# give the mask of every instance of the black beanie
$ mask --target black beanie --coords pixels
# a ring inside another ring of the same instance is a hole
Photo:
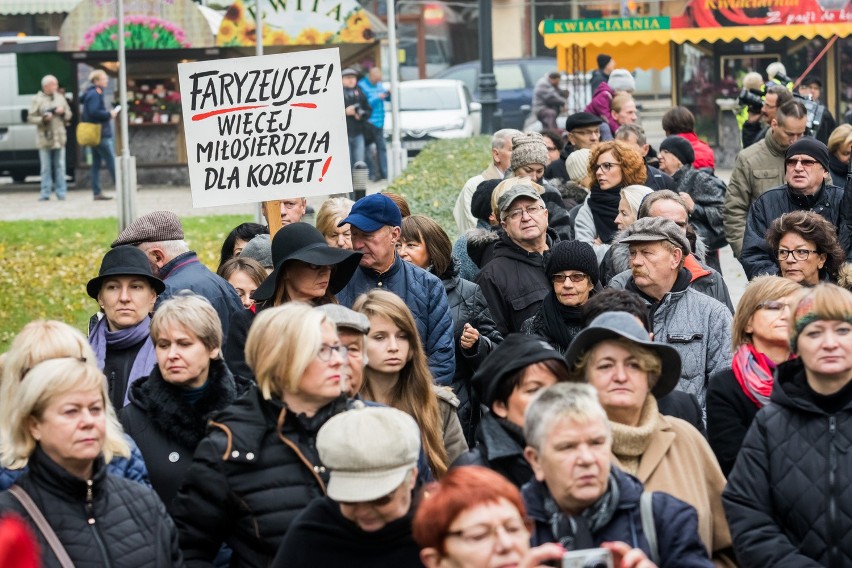
[[[829,154],[826,145],[814,138],[810,137],[803,137],[788,148],[785,154],[785,159],[801,154],[808,155],[821,164],[827,172],[829,169]]]
[[[484,180],[478,185],[471,199],[471,212],[474,217],[487,223],[490,216],[493,212],[491,205],[491,200],[493,192],[499,183],[504,180],[498,179],[493,180]]]
[[[553,247],[545,268],[546,275],[550,278],[556,273],[566,270],[576,270],[588,275],[594,284],[598,284],[599,276],[599,268],[597,258],[592,246],[585,242],[573,240],[571,241],[560,241]]]
[[[598,69],[603,70],[607,66],[612,59],[612,57],[606,54],[598,54],[597,59]]]
[[[692,164],[695,160],[695,155],[693,147],[688,140],[678,135],[672,135],[664,139],[660,146],[660,150],[665,150],[671,153],[685,165]]]
[[[518,371],[530,365],[548,360],[553,360],[565,365],[567,370],[567,365],[561,355],[549,344],[537,336],[531,336],[518,333],[514,333],[509,335],[487,356],[471,379],[472,385],[479,397],[481,403],[490,408],[495,401],[500,386]]]

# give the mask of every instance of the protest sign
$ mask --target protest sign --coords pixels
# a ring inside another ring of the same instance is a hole
[[[348,192],[352,186],[339,55],[337,48],[292,53],[178,64],[190,182],[194,207],[218,206]]]

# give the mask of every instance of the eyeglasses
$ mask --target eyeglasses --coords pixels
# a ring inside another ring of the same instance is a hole
[[[575,135],[582,136],[589,136],[600,135],[600,129],[590,129],[588,130],[571,130],[570,133]]]
[[[363,506],[367,506],[377,508],[383,507],[391,503],[397,490],[396,489],[388,494],[384,496],[370,501],[358,502],[346,502],[340,501],[339,503],[347,506],[354,507],[359,505]]]
[[[786,261],[791,253],[796,261],[806,261],[809,257],[810,253],[816,253],[820,252],[816,250],[802,249],[791,250],[783,249],[779,249],[776,251],[777,259],[780,261]]]
[[[766,301],[761,303],[757,305],[756,310],[764,309],[768,311],[775,311],[775,312],[783,310],[787,308],[789,304],[775,300],[771,301]]]
[[[542,213],[545,209],[545,207],[541,205],[533,205],[525,208],[520,209],[516,209],[508,212],[504,217],[504,219],[508,219],[512,221],[515,221],[523,217],[524,212],[531,217],[535,217]]]
[[[818,163],[816,160],[810,159],[790,158],[785,160],[786,167],[791,168],[791,167],[795,168],[797,164],[801,164],[803,168],[809,169]]]
[[[585,274],[581,273],[573,273],[568,275],[564,274],[554,274],[552,277],[552,282],[558,284],[563,284],[566,279],[570,279],[571,282],[578,283],[589,277]]]
[[[317,356],[321,361],[326,362],[330,361],[333,353],[336,353],[345,361],[348,355],[348,348],[345,346],[340,344],[334,345],[322,344],[317,354]]]
[[[513,538],[528,538],[529,532],[528,526],[520,519],[513,519],[500,524],[481,524],[456,531],[446,533],[446,538],[458,538],[466,544],[474,546],[481,546],[487,544],[492,544],[501,530],[507,535]]]
[[[600,168],[606,173],[610,172],[615,166],[620,166],[620,163],[615,163],[606,162],[594,165],[592,171],[596,173]]]

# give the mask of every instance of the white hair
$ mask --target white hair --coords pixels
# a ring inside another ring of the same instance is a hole
[[[622,189],[620,193],[621,197],[627,202],[635,217],[636,216],[643,199],[648,195],[654,191],[649,187],[641,185],[630,185]]]
[[[589,384],[565,382],[556,384],[546,389],[541,390],[530,403],[525,412],[524,421],[524,433],[527,445],[540,450],[554,423],[560,419],[569,418],[582,422],[586,422],[596,419],[601,419],[609,432],[610,426],[607,415],[600,403],[596,389]]]
[[[786,75],[786,69],[783,63],[779,62],[773,62],[768,65],[766,70],[767,76],[771,79],[775,79],[776,75],[780,72],[781,74]]]
[[[512,137],[522,134],[522,132],[515,129],[507,128],[499,130],[492,135],[491,145],[492,149],[502,149],[508,139],[511,145]]]
[[[49,82],[54,82],[58,84],[58,80],[55,76],[48,74],[43,77],[41,81],[41,86],[43,87]]]

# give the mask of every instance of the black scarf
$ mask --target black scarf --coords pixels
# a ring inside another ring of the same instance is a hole
[[[845,179],[849,168],[849,164],[845,162],[841,162],[832,152],[829,156],[829,168],[830,172],[838,176],[842,179]]]
[[[555,293],[551,290],[544,299],[541,308],[545,334],[547,338],[557,343],[561,350],[566,350],[582,326],[583,313],[582,306],[565,306],[558,301]]]
[[[620,200],[620,187],[614,187],[608,190],[602,190],[598,184],[594,183],[591,188],[588,200],[589,207],[592,213],[597,234],[601,241],[606,244],[610,243],[614,235],[618,230],[614,220],[618,215],[618,207]]]
[[[548,516],[554,541],[560,544],[567,550],[577,550],[595,547],[592,534],[604,527],[612,520],[620,498],[620,492],[617,480],[610,470],[607,490],[597,501],[587,508],[578,516],[570,516],[562,511],[548,491],[544,504],[545,511]]]

